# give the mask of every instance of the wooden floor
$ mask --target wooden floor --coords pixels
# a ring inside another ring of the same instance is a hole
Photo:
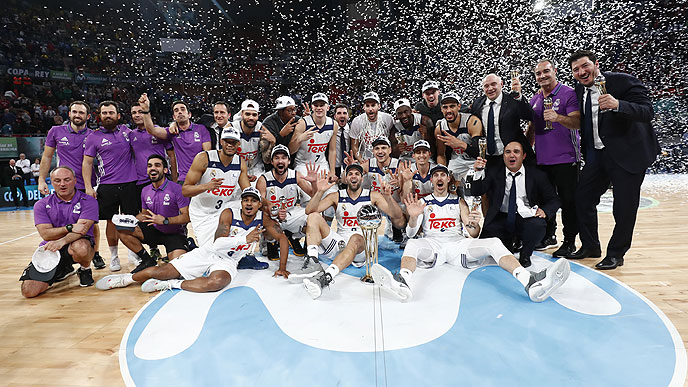
[[[20,295],[18,278],[40,240],[33,224],[32,211],[0,212],[0,335],[0,386],[35,385],[72,385],[111,386],[124,385],[119,370],[118,351],[121,338],[132,317],[153,295],[142,293],[136,286],[103,293],[93,288],[80,288],[76,276],[54,286],[46,294],[34,299],[26,300]],[[688,225],[688,186],[679,184],[645,184],[642,195],[657,200],[658,205],[640,211],[635,229],[633,246],[626,256],[625,266],[608,273],[627,284],[651,300],[669,317],[680,333],[684,342],[688,347]],[[600,237],[604,245],[610,236],[613,219],[611,213],[600,213]],[[123,270],[129,269],[124,248],[120,247]],[[108,268],[94,272],[95,281],[110,272]],[[593,266],[599,259],[585,259],[582,264]],[[103,256],[109,263],[109,255],[105,246]]]

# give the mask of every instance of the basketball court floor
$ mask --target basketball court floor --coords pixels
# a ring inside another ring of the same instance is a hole
[[[364,269],[346,269],[318,300],[311,300],[303,287],[271,276],[275,263],[266,271],[241,271],[228,288],[213,294],[195,294],[178,290],[152,294],[142,293],[137,285],[105,292],[92,288],[80,288],[76,276],[53,286],[45,295],[29,300],[21,298],[18,279],[39,241],[31,211],[0,211],[0,385],[174,386],[178,385],[285,386],[447,386],[466,385],[649,386],[686,385],[686,341],[688,337],[688,226],[688,176],[649,175],[645,181],[633,244],[623,267],[607,273],[592,269],[599,258],[572,262],[571,279],[543,304],[532,303],[517,280],[496,266],[467,270],[445,265],[428,270],[418,270],[414,276],[412,302],[400,303],[375,287],[359,282]],[[398,270],[401,250],[381,236],[379,261],[392,270]],[[601,239],[605,245],[613,226],[610,194],[599,204]],[[533,256],[533,271],[552,262],[551,248]],[[291,257],[288,269],[298,268],[300,258]],[[93,273],[96,280],[110,273],[108,268]],[[120,257],[126,263],[126,251],[120,246]]]

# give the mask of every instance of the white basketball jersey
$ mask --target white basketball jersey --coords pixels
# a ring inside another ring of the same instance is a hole
[[[366,204],[371,204],[370,190],[362,189],[361,193],[357,199],[353,199],[349,197],[346,189],[339,190],[339,198],[337,208],[335,213],[337,222],[337,233],[341,234],[361,231],[357,218],[358,211]]]
[[[317,131],[312,138],[301,143],[300,147],[296,154],[295,163],[296,166],[305,165],[306,162],[314,162],[322,166],[329,168],[326,151],[330,140],[333,134],[334,122],[332,118],[327,117],[324,125],[320,128],[317,127],[311,116],[303,117],[306,125],[306,130],[315,128]]]
[[[445,131],[449,134],[470,145],[471,141],[471,137],[467,130],[467,124],[470,117],[470,113],[459,113],[459,118],[460,120],[458,132],[452,132],[449,127],[446,119],[442,119],[437,122],[441,125],[441,130]],[[470,161],[476,161],[474,159],[462,150],[458,152],[452,149],[450,160],[459,159]]]
[[[247,171],[249,174],[259,176],[264,172],[264,167],[259,149],[261,122],[257,122],[253,132],[249,134],[246,134],[241,127],[241,121],[233,121],[232,126],[241,134],[240,145],[236,153],[246,162],[247,167]]]
[[[424,139],[420,130],[422,114],[418,113],[413,113],[413,124],[411,128],[407,130],[398,119],[394,121],[394,126],[396,130],[395,136],[398,143],[406,142],[406,146],[401,150],[399,158],[405,161],[412,160],[413,149],[413,145],[416,141]]]
[[[414,162],[411,166],[411,169],[414,173],[412,180],[412,185],[413,187],[412,192],[416,194],[418,198],[422,198],[432,193],[433,191],[433,187],[431,181],[431,176],[429,170],[435,165],[432,163],[430,163],[428,174],[424,177],[419,173],[417,166]]]
[[[209,190],[201,193],[191,199],[189,211],[195,214],[218,214],[225,208],[227,208],[229,201],[240,200],[241,189],[238,183],[241,172],[241,160],[238,154],[235,154],[230,164],[225,167],[219,159],[219,151],[214,150],[210,151],[206,151],[208,158],[208,165],[198,184],[203,184],[207,183],[214,178],[224,178],[221,186],[213,190]]]
[[[266,181],[266,192],[267,198],[273,206],[284,207],[287,211],[295,207],[297,202],[302,195],[305,194],[297,184],[296,173],[293,169],[287,169],[287,179],[282,183],[276,180],[272,170],[263,174]]]
[[[381,192],[381,186],[383,181],[389,183],[391,176],[387,171],[391,173],[395,173],[398,166],[399,160],[395,158],[391,158],[388,167],[380,167],[376,158],[369,159],[369,168],[367,176],[371,191]]]
[[[423,226],[423,230],[425,237],[444,238],[464,238],[462,231],[462,225],[460,219],[460,200],[457,195],[451,194],[443,198],[437,198],[432,194],[422,199],[426,204],[424,209]]]
[[[263,222],[262,217],[263,213],[260,209],[253,220],[249,224],[245,224],[241,216],[241,209],[230,207],[233,217],[230,229],[230,236],[235,237],[239,237],[247,235],[251,231],[258,226],[262,226]],[[250,252],[251,246],[254,243],[248,242],[229,249],[226,253],[228,257],[234,260],[238,260],[242,257]]]

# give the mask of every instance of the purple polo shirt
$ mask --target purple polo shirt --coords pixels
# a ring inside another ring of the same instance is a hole
[[[169,134],[169,128],[165,128],[174,147],[177,162],[178,176],[178,180],[182,181],[185,180],[186,175],[189,170],[194,158],[199,152],[203,151],[202,144],[205,142],[210,142],[210,135],[208,131],[203,125],[191,123],[189,129],[182,131],[175,135]]]
[[[78,132],[74,132],[69,123],[58,126],[53,126],[49,131],[46,137],[45,146],[55,148],[57,153],[57,166],[67,166],[74,170],[76,177],[76,189],[85,189],[82,173],[82,164],[83,160],[84,146],[86,139],[93,131],[87,128],[85,128]],[[92,183],[96,182],[95,166],[92,175]]]
[[[99,219],[98,203],[96,199],[80,191],[76,190],[74,195],[70,201],[62,201],[55,192],[39,200],[34,206],[34,221],[35,225],[42,224],[49,224],[55,227],[62,227],[71,224],[76,224],[79,219],[93,220],[95,225]],[[88,231],[86,235],[93,239],[93,225]],[[45,245],[48,241],[42,241],[39,246]]]
[[[543,102],[544,97],[543,93],[538,93],[531,98],[530,103],[534,112],[532,121],[535,129],[535,143],[537,164],[546,165],[572,163],[580,160],[580,135],[578,130],[571,130],[567,128],[559,123],[553,123],[551,130],[545,130],[545,122],[543,116],[544,109]],[[574,89],[565,85],[558,83],[550,95],[552,99],[553,105],[552,109],[559,114],[565,116],[574,111],[580,111],[577,97]]]
[[[161,155],[164,159],[166,156],[166,151],[172,149],[172,144],[166,140],[160,140],[150,134],[144,129],[133,129],[129,135],[131,146],[134,151],[137,180],[137,184],[148,184],[150,181],[147,175],[147,165],[148,157],[154,154]]]
[[[133,153],[129,138],[131,130],[124,125],[119,125],[113,132],[106,132],[102,126],[86,138],[84,155],[95,157],[98,161],[99,184],[117,184],[137,181],[137,179]]]
[[[172,182],[165,178],[164,183],[157,189],[151,184],[144,187],[141,194],[142,210],[148,209],[154,213],[168,218],[180,215],[180,209],[189,206],[190,198],[183,197],[181,185]],[[184,226],[179,224],[160,225],[154,224],[153,226],[160,231],[167,234],[184,234],[185,230]]]

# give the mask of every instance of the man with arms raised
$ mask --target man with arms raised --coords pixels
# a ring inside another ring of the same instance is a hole
[[[78,271],[80,286],[84,287],[93,285],[92,273],[90,266],[94,253],[93,226],[98,220],[98,204],[94,198],[75,189],[76,177],[72,169],[65,166],[55,168],[50,176],[55,192],[39,200],[34,207],[34,215],[36,228],[42,239],[40,251],[35,252],[33,259],[20,278],[22,295],[28,298],[35,297],[44,292],[55,282],[65,278],[74,271],[72,264],[77,263],[81,265]]]
[[[363,96],[364,111],[365,112],[354,118],[351,124],[351,152],[355,160],[361,163],[373,157],[372,142],[380,136],[389,136],[390,130],[394,122],[394,118],[389,114],[384,112],[380,112],[380,99],[377,93],[370,91]]]
[[[531,273],[521,266],[518,261],[502,244],[498,238],[482,239],[474,239],[480,234],[479,223],[481,214],[478,210],[470,212],[464,199],[448,192],[450,180],[449,171],[444,165],[438,164],[431,170],[433,193],[422,200],[412,195],[404,199],[409,217],[406,233],[411,237],[417,234],[422,225],[423,238],[409,240],[402,257],[400,272],[393,275],[388,269],[377,263],[371,269],[374,280],[384,290],[407,303],[412,297],[411,284],[412,275],[418,265],[429,268],[445,263],[466,268],[473,268],[488,264],[495,263],[514,276],[524,287],[526,292],[532,301],[541,302],[566,281],[570,272],[568,261],[560,259],[541,272]],[[465,238],[463,229],[464,224],[471,238]]]
[[[307,258],[316,263],[312,272],[289,276],[291,282],[302,280],[307,291],[314,300],[322,294],[322,288],[328,286],[338,274],[342,270],[351,264],[357,267],[365,265],[364,239],[357,218],[357,211],[365,205],[373,205],[389,216],[396,227],[403,228],[404,220],[402,211],[398,204],[392,197],[390,188],[386,183],[382,188],[381,192],[375,192],[362,188],[363,168],[358,164],[349,164],[345,170],[346,188],[330,194],[323,198],[323,194],[335,184],[323,176],[317,181],[318,191],[306,207],[308,218],[307,240],[308,244],[307,253]],[[333,231],[320,214],[331,206],[335,208],[337,224],[337,232]],[[319,262],[319,254],[334,258],[332,263],[324,272]]]
[[[89,107],[84,101],[74,101],[69,106],[69,123],[52,127],[47,134],[43,153],[41,159],[38,182],[38,191],[47,196],[50,192],[46,181],[53,156],[57,152],[58,166],[67,166],[74,171],[76,178],[76,189],[86,192],[81,170],[82,166],[85,140],[92,131],[86,127],[86,122],[89,116]],[[99,243],[100,233],[97,221],[94,226],[95,253],[93,259],[93,264],[96,269],[101,269],[105,267],[105,263],[99,253]],[[91,175],[92,181],[96,181],[95,170]]]

